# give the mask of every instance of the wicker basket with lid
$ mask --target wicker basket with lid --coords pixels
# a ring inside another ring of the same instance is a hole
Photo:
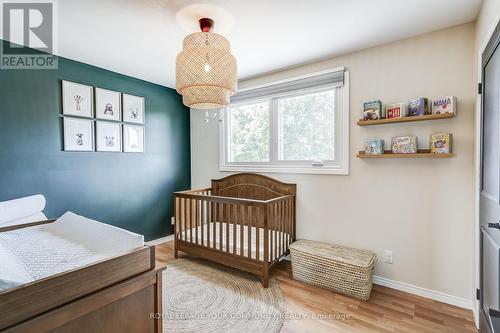
[[[363,300],[368,300],[372,289],[372,277],[377,258],[375,253],[368,251],[339,246],[307,240],[300,240],[290,245],[290,249],[292,261],[292,270],[293,278],[297,280],[322,287],[350,296]]]

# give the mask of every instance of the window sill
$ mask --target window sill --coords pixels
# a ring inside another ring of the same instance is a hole
[[[326,166],[318,167],[308,167],[306,166],[302,167],[292,166],[294,167],[278,166],[269,166],[229,165],[224,165],[219,167],[219,171],[224,172],[246,172],[269,173],[281,173],[304,174],[312,174],[335,175],[349,175],[349,171],[345,168],[325,167]]]

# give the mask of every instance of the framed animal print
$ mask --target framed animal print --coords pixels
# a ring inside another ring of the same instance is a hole
[[[121,121],[121,93],[113,91],[100,88],[95,88],[96,102],[96,118],[101,119],[117,121]]]
[[[126,94],[123,94],[123,121],[131,123],[144,124],[145,120],[145,98]]]
[[[89,119],[82,119],[78,118],[65,117],[63,118],[64,138],[64,151],[94,151],[94,121]]]
[[[121,124],[112,122],[100,121],[96,121],[96,138],[97,146],[96,144],[97,151],[104,152],[122,152],[122,137]]]
[[[144,152],[144,127],[140,126],[130,125],[123,124],[123,133],[124,147],[123,152],[134,152],[139,153]]]
[[[68,81],[62,80],[63,115],[67,115],[76,116],[89,118],[93,118],[93,87]]]

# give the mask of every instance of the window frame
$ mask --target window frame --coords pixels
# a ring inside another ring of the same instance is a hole
[[[261,101],[269,101],[269,120],[270,124],[269,147],[269,162],[229,162],[229,146],[230,120],[228,107],[223,109],[223,119],[219,124],[219,170],[223,172],[253,172],[276,173],[321,174],[326,174],[349,175],[349,71],[344,71],[344,84],[338,84],[324,85],[278,94],[246,100],[236,104],[249,104]],[[335,135],[336,146],[334,151],[335,156],[335,160],[331,161],[324,161],[320,166],[311,161],[289,160],[279,160],[279,107],[278,103],[280,98],[285,98],[302,96],[318,92],[326,91],[331,89],[335,89],[335,108],[340,112],[335,112],[335,119],[336,125],[334,131],[339,131],[340,133]]]

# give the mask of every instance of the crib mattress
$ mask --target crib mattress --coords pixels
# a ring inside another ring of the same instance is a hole
[[[27,283],[122,254],[143,246],[144,244],[143,236],[68,212],[52,223],[0,233],[0,292]]]
[[[204,246],[208,247],[209,242],[208,237],[208,229],[210,229],[210,247],[213,248],[219,249],[221,245],[220,240],[220,222],[211,222],[210,223],[183,231],[180,235],[180,239],[188,242],[195,243],[196,241],[196,229],[198,229],[197,240],[198,238],[198,244],[202,245],[202,238]],[[229,236],[229,240],[228,244],[229,248],[228,252],[233,253],[234,246],[236,246],[236,254],[248,257],[249,240],[248,239],[248,226],[243,226],[243,248],[241,248],[241,226],[238,224],[235,225],[231,223],[222,223],[222,249],[226,250],[226,225],[228,226]],[[264,230],[259,227],[259,249],[257,249],[257,238],[256,240],[257,228],[255,227],[251,227],[251,258],[256,259],[257,250],[259,251],[259,260],[264,261]],[[271,245],[271,237],[276,237],[276,239],[283,239],[286,244],[290,239],[290,235],[286,233],[277,231],[273,234],[271,229],[268,234],[269,236],[269,248]],[[233,234],[236,230],[236,244],[233,244],[234,240],[234,236]],[[214,223],[216,231],[214,240],[213,235]],[[202,227],[203,229],[203,239],[202,236]]]

